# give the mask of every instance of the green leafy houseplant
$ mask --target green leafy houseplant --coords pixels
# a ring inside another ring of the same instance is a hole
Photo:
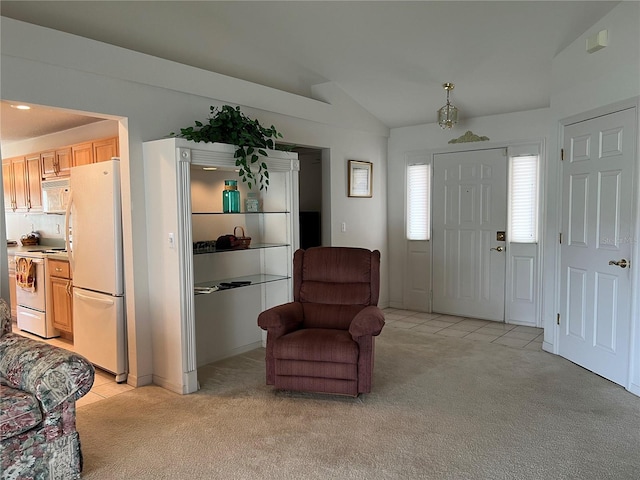
[[[276,149],[275,138],[283,138],[273,125],[269,128],[265,128],[256,120],[251,119],[242,113],[239,108],[225,105],[220,108],[212,106],[210,107],[211,115],[206,123],[195,121],[195,126],[180,129],[180,134],[171,133],[170,135],[180,137],[197,142],[217,142],[231,144],[237,147],[234,154],[236,166],[240,168],[238,175],[250,187],[260,185],[260,190],[269,188],[269,174],[267,164],[259,161],[259,156],[268,156],[266,149]]]

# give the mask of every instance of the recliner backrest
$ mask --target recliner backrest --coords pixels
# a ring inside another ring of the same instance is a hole
[[[305,327],[348,328],[352,318],[365,306],[377,304],[379,296],[379,276],[380,252],[361,248],[345,247],[316,247],[305,250],[297,250],[294,255],[294,301],[303,303],[305,314]]]

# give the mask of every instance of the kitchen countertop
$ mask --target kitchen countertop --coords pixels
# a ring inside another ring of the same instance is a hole
[[[14,256],[29,252],[35,250],[39,250],[55,248],[62,248],[54,245],[36,245],[22,246],[18,245],[16,246],[7,246],[7,252],[8,256]],[[64,260],[68,261],[68,256],[67,252],[61,252],[59,253],[55,253],[43,255],[43,257],[59,260]]]

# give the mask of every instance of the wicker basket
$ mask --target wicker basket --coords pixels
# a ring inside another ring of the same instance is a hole
[[[237,244],[235,248],[241,249],[245,249],[249,248],[251,241],[251,237],[245,236],[244,228],[240,226],[236,226],[233,233],[237,240]],[[237,232],[239,228],[240,232],[239,236]]]
[[[24,246],[29,246],[38,245],[39,241],[39,237],[27,237],[25,236],[20,239],[20,243]]]

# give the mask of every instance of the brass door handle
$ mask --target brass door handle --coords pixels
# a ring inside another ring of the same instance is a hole
[[[623,258],[624,259],[618,260],[620,261],[610,260],[608,264],[611,265],[619,266],[621,268],[625,268],[628,266],[630,266],[630,262]]]
[[[489,250],[493,250],[492,251],[494,250],[500,252],[504,251],[504,247],[500,246],[496,247],[494,247]]]

